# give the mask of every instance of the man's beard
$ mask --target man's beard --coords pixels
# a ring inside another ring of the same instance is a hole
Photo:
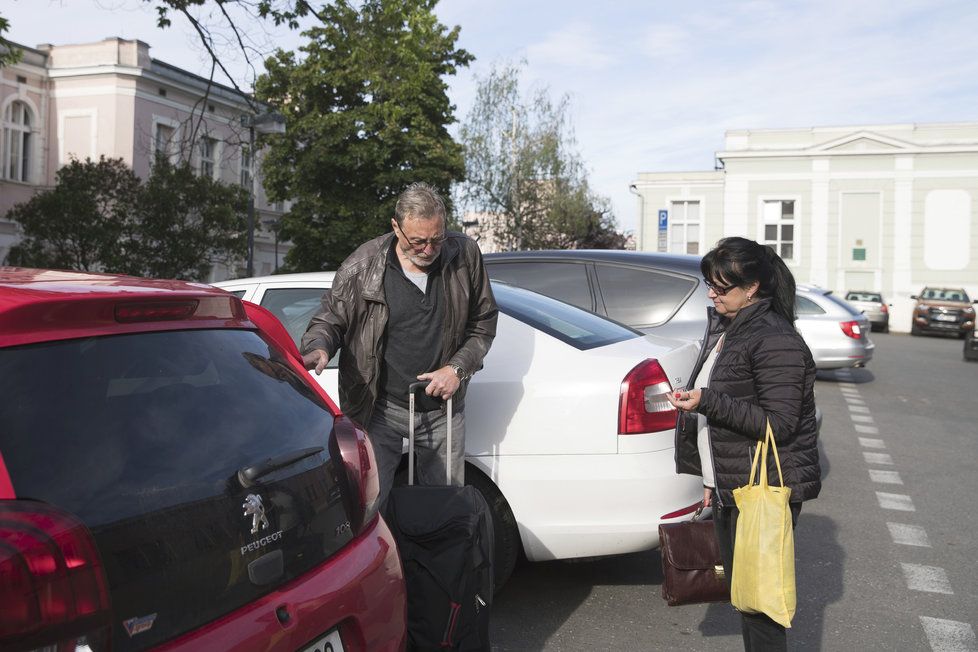
[[[402,252],[412,264],[420,268],[426,268],[433,264],[437,260],[440,255],[440,250],[435,251],[430,257],[422,258],[412,250],[404,251],[402,248]]]

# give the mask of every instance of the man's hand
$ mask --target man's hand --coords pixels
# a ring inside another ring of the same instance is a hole
[[[424,373],[417,376],[418,380],[422,381],[426,380],[430,381],[425,390],[427,395],[446,400],[455,394],[461,383],[454,370],[451,366],[445,366],[433,372]]]
[[[304,365],[307,370],[314,370],[317,375],[320,375],[327,365],[329,361],[329,356],[324,349],[316,349],[304,355],[302,359]]]

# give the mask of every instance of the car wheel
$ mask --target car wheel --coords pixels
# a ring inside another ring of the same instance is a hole
[[[492,515],[495,541],[494,558],[494,575],[495,593],[499,592],[502,587],[511,576],[522,550],[518,527],[511,509],[505,498],[492,481],[479,471],[466,466],[466,484],[473,486],[484,496]]]
[[[919,328],[916,324],[915,322],[911,324],[911,329],[910,333],[912,336],[916,336],[921,334],[921,332]]]

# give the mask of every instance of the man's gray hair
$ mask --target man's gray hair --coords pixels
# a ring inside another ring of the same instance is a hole
[[[406,188],[399,196],[395,206],[395,218],[398,226],[403,226],[404,219],[409,216],[423,219],[440,218],[445,219],[447,215],[444,201],[436,189],[429,184],[422,182],[415,182]]]

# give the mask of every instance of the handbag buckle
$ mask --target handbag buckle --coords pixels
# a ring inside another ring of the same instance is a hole
[[[725,579],[725,573],[724,569],[722,565],[715,565],[713,570],[715,575],[716,579]]]

